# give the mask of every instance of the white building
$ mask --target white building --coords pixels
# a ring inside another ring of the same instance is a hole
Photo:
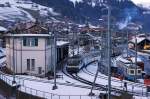
[[[20,74],[25,73],[29,74],[40,75],[44,74],[53,69],[54,63],[55,62],[53,56],[54,58],[55,52],[54,41],[48,32],[49,31],[43,30],[39,32],[33,33],[32,30],[36,30],[40,28],[34,27],[34,29],[31,29],[31,31],[28,30],[21,33],[13,33],[15,34],[10,33],[5,35],[6,43],[6,55],[7,61],[6,59],[7,64],[7,68],[12,71],[15,71],[15,73]],[[43,29],[42,27],[41,29]],[[31,34],[32,33],[34,34]]]

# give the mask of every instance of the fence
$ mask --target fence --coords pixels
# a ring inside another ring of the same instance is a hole
[[[19,90],[28,94],[32,94],[30,95],[41,97],[47,99],[97,99],[99,98],[95,96],[81,95],[60,95],[51,93],[38,90],[24,86],[21,86],[19,89]]]
[[[6,83],[11,86],[13,86],[12,81],[13,80],[11,80],[7,77],[4,75],[0,73],[0,79],[4,81]]]
[[[22,79],[17,78],[16,81],[17,84],[15,85],[20,85],[20,88],[19,86],[18,91],[31,95],[36,96],[40,98],[49,99],[97,99],[97,97],[95,96],[81,95],[60,95],[47,92],[41,91],[36,89],[30,88],[26,86],[24,86],[24,80]],[[14,86],[12,82],[13,80],[12,81],[12,76],[10,77],[2,73],[0,73],[0,79],[3,80],[3,81],[11,86]],[[18,92],[17,94],[19,94]]]

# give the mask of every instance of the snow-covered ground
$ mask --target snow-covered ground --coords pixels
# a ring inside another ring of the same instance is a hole
[[[140,92],[138,93],[146,92],[146,86],[145,88],[144,84],[130,82],[125,80],[121,81],[119,79],[112,77],[112,83],[111,83],[113,88],[119,89],[123,89],[124,88],[123,86],[124,82],[127,82],[127,87],[128,85],[127,90],[133,92],[131,91],[135,92],[134,91],[137,93]],[[81,71],[78,75],[83,78],[89,81],[93,81],[94,80],[94,76],[96,73],[97,67],[97,63],[93,64],[92,64],[87,67],[87,70],[85,70]],[[96,83],[103,85],[105,85],[105,87],[108,83],[108,77],[103,74],[99,73],[98,77],[96,81]]]
[[[54,12],[52,8],[50,8],[43,6],[34,3],[29,0],[0,0],[0,20],[5,20],[15,22],[13,21],[19,20],[30,21],[28,20],[32,21],[36,21],[35,20],[30,13],[29,13],[22,8],[33,10],[36,11],[40,11],[38,12],[43,16],[47,16],[48,14],[49,13],[53,15],[59,15],[58,13]]]
[[[32,76],[18,75],[17,74],[15,79],[17,83],[18,84],[22,86],[19,89],[19,90],[30,94],[35,95],[42,97],[53,99],[97,99],[100,92],[105,93],[105,91],[96,90],[92,91],[97,95],[93,97],[88,96],[91,86],[80,82],[72,78],[67,76],[61,72],[59,72],[56,74],[63,75],[63,78],[59,78],[57,79],[57,83],[58,89],[54,90],[52,90],[54,83],[53,79],[51,80],[47,80],[47,78],[40,78]],[[124,81],[126,80],[120,81],[119,79],[112,77],[112,88],[117,88],[115,89],[123,90],[123,83],[126,82],[127,82],[127,90],[131,92],[134,92],[139,93],[140,96],[135,96],[135,99],[148,99],[148,97],[144,97],[143,98],[142,93],[144,94],[146,91],[144,84],[129,82],[131,81]],[[94,76],[96,72],[97,68],[97,63],[93,63],[88,66],[88,67],[83,69],[83,70],[78,73],[78,76],[82,77],[82,78],[92,82],[94,80]],[[99,73],[97,78],[96,83],[103,85],[107,85],[108,81],[107,76],[103,74]],[[9,84],[13,86],[12,84],[13,76],[11,75],[4,75],[0,74],[0,78],[7,82]],[[88,63],[91,61],[99,59],[99,57],[91,58],[93,57],[87,57],[85,62]],[[5,60],[4,58],[3,60]]]
[[[0,27],[0,31],[7,31],[7,29],[1,26]]]
[[[81,96],[81,99],[96,99],[96,96],[92,97],[92,98],[89,96],[88,95],[90,91],[90,89],[85,88],[75,87],[75,85],[86,86],[88,85],[82,84],[81,83],[74,80],[70,78],[67,78],[64,74],[63,80],[62,78],[58,79],[57,78],[57,83],[58,89],[54,90],[52,90],[53,84],[53,80],[40,79],[35,77],[29,76],[23,76],[19,75],[21,76],[16,76],[16,79],[15,79],[17,83],[21,85],[22,86],[18,89],[21,91],[34,95],[41,97],[48,98],[48,99],[52,97],[52,99],[80,99]],[[0,76],[1,78],[2,79],[7,81],[7,83],[13,86],[11,81],[13,80],[13,77],[8,75],[9,76],[2,77],[4,76]],[[99,92],[100,91],[94,91],[98,96]]]

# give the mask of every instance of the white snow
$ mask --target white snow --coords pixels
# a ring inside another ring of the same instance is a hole
[[[136,59],[135,57],[134,57],[129,58],[131,59],[134,64]],[[139,57],[137,57],[137,62],[142,62],[141,58]]]
[[[47,8],[49,7],[42,6],[38,4],[36,4],[28,0],[29,1],[21,0],[23,1],[19,0],[19,3],[18,0],[0,0],[0,4],[3,5],[4,5],[4,7],[0,7],[0,20],[4,20],[11,21],[13,22],[17,20],[30,21],[35,21],[35,19],[31,16],[32,15],[23,9],[23,8],[36,11],[40,11],[38,12],[42,15],[40,16],[47,16],[48,14],[49,13],[53,15],[59,15],[58,13],[54,12],[52,8]],[[9,4],[10,6],[7,5]]]
[[[51,13],[53,15],[60,15],[58,13],[54,12],[52,8],[46,7],[38,4],[32,3],[34,2],[29,3],[25,3],[25,1],[23,2],[17,3],[17,7],[23,7],[21,8],[31,9],[37,11],[39,11],[41,15],[46,15],[46,17],[48,13]]]
[[[0,0],[1,5],[2,4],[6,4],[6,2],[9,2],[10,3],[10,7],[8,6],[0,7],[0,20],[15,21],[16,19],[27,20],[34,20],[34,19],[29,13],[25,11],[20,8],[17,7],[16,5],[17,5],[14,0]]]
[[[9,34],[5,35],[8,36],[9,38],[9,36],[22,37],[22,36],[27,37],[33,36],[34,37],[49,37],[51,35],[47,34]]]
[[[141,42],[147,38],[141,37],[137,37],[137,44]],[[130,41],[134,43],[136,42],[136,38],[135,37],[131,40]]]
[[[7,29],[1,26],[0,27],[0,31],[7,31]]]
[[[69,0],[75,4],[77,2],[82,2],[82,0]]]
[[[150,1],[148,0],[132,0],[136,5],[141,7],[142,5],[142,7],[150,9]]]
[[[63,41],[57,41],[57,46],[62,46],[68,44],[69,44],[69,42]]]
[[[120,61],[124,63],[130,63],[132,62],[122,57],[122,55],[119,56],[115,59],[118,61]]]
[[[99,98],[97,97],[101,91],[97,90],[92,91],[97,95],[94,97],[89,97],[88,95],[90,91],[90,89],[85,88],[75,87],[74,85],[86,86],[91,87],[91,86],[85,84],[71,78],[67,76],[60,72],[56,73],[64,76],[62,77],[64,78],[59,78],[57,79],[57,83],[58,89],[54,90],[52,90],[53,84],[53,78],[52,80],[48,80],[45,78],[40,78],[32,76],[18,75],[16,75],[16,79],[17,84],[20,84],[21,86],[19,89],[19,90],[30,94],[35,95],[46,98],[48,98],[48,99],[52,97],[55,99],[95,99]],[[142,83],[136,83],[128,81],[125,80],[121,81],[119,79],[112,77],[111,80],[112,78],[111,85],[112,83],[112,88],[116,88],[122,90],[124,89],[123,84],[125,82],[127,82],[127,90],[133,92],[131,91],[139,93],[146,92],[146,88],[144,84]],[[88,70],[84,69],[78,73],[78,77],[79,76],[89,81],[93,81],[94,80],[94,76],[96,72],[97,68],[97,63],[92,63],[94,64],[90,64],[87,68],[87,69]],[[103,85],[107,85],[108,83],[108,78],[106,75],[99,73],[97,78],[96,83]],[[3,75],[3,77],[0,73],[0,78],[4,80],[7,83],[13,86],[12,84],[13,76],[9,75]],[[94,57],[96,58],[90,57],[86,57],[85,62],[87,63],[94,60],[100,57]],[[135,96],[135,99],[147,99],[147,97],[137,96]],[[87,72],[93,73],[90,75]],[[105,93],[104,91],[103,93]]]

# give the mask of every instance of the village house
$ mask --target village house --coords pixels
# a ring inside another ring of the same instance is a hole
[[[15,72],[16,74],[20,74],[24,73],[32,75],[43,75],[49,72],[49,71],[53,71],[53,67],[55,66],[55,62],[60,61],[67,57],[68,53],[68,45],[67,47],[68,42],[59,42],[61,41],[56,42],[56,47],[58,44],[58,47],[60,51],[58,52],[55,46],[54,41],[54,36],[51,35],[51,33],[49,33],[48,29],[41,26],[35,23],[35,24],[25,29],[19,30],[21,29],[16,28],[15,31],[8,33],[5,35],[6,43],[6,55],[7,61],[6,59],[8,69]],[[57,53],[57,56],[56,54],[54,53]],[[58,56],[59,60],[57,58]],[[56,55],[56,57],[54,56]]]
[[[136,43],[137,45],[137,50],[140,51],[146,50],[150,50],[150,40],[149,36],[147,36],[144,34],[139,34],[141,35],[137,35],[136,39],[134,36],[129,42],[129,48],[134,49],[135,49]]]

